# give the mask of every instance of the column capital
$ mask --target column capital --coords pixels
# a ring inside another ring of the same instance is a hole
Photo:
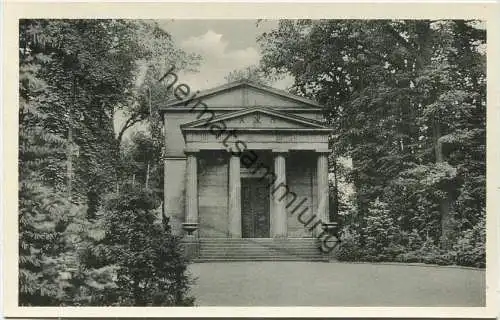
[[[225,154],[231,158],[231,157],[235,157],[240,158],[242,154],[241,152],[239,153],[235,153],[230,150],[224,150],[226,151]]]
[[[200,152],[200,149],[196,148],[186,148],[185,147],[184,152],[186,155],[198,153]]]
[[[288,154],[289,150],[287,149],[283,149],[275,148],[277,149],[272,149],[272,153],[275,154]]]
[[[315,152],[321,154],[330,154],[332,151],[332,149],[325,149],[321,148],[323,149],[315,149]]]

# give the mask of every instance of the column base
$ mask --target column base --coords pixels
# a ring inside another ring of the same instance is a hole
[[[338,252],[340,248],[340,242],[338,239],[334,238],[330,238],[322,240],[318,240],[318,247],[324,256],[329,260],[336,260],[337,258]]]
[[[188,236],[194,235],[195,232],[198,228],[198,223],[186,222],[187,223],[182,223],[182,227],[184,231],[186,231]]]
[[[289,237],[285,235],[275,235],[271,237],[274,239],[277,240],[285,240]]]
[[[338,223],[334,222],[324,223],[322,225],[323,232],[319,235],[315,239],[317,247],[328,260],[336,260],[338,252],[340,247],[341,241],[339,237],[338,231]]]
[[[200,243],[198,239],[197,239],[193,236],[186,236],[182,241],[182,242],[184,257],[190,260],[198,258],[200,253]]]
[[[336,222],[323,222],[321,227],[322,227],[323,230],[329,234],[337,234],[338,232],[339,224]]]

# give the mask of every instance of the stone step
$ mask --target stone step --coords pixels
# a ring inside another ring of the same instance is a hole
[[[199,239],[200,246],[199,257],[193,260],[194,262],[217,261],[327,261],[328,259],[322,255],[321,251],[316,246],[314,239],[306,238],[272,239],[266,238],[239,238],[235,239],[221,238],[203,238]]]
[[[193,258],[193,262],[219,262],[242,261],[319,261],[328,262],[328,259],[323,257],[316,257],[318,256],[312,257],[270,257],[252,256],[250,257],[202,257],[194,259]]]
[[[316,244],[310,243],[281,243],[283,244],[277,243],[221,243],[207,243],[201,242],[200,245],[205,246],[226,246],[230,247],[237,246],[244,246],[251,247],[249,246],[260,247],[316,247]]]
[[[208,247],[202,245],[200,248],[202,250],[218,250],[222,248],[224,248],[228,250],[292,250],[290,251],[299,250],[309,250],[316,251],[319,249],[315,247],[260,247],[238,246],[234,246],[230,247],[226,246]]]
[[[309,242],[253,242],[222,242],[224,241],[216,242],[208,242],[200,241],[201,246],[202,245],[209,246],[218,246],[222,245],[233,246],[248,246],[271,247],[276,247],[291,246],[295,247],[298,246],[302,246],[306,247],[315,246],[315,243]]]
[[[269,249],[277,249],[288,248],[292,249],[313,248],[317,248],[317,246],[312,244],[308,245],[275,245],[277,244],[270,245],[266,245],[244,244],[212,244],[208,245],[208,244],[201,243],[200,246],[202,248],[219,248],[223,247],[228,248],[248,248]]]
[[[254,249],[259,250],[301,250],[305,249],[318,250],[317,247],[284,247],[286,246],[280,247],[265,247],[245,246],[222,246],[224,245],[218,246],[205,246],[201,245],[200,248],[203,249],[210,249],[208,250],[214,249],[214,250],[222,248],[226,248],[229,250],[233,250],[246,249],[250,250]]]
[[[289,238],[283,239],[261,238],[199,238],[199,241],[208,242],[218,242],[222,241],[233,242],[313,242],[316,240],[312,238]]]
[[[314,247],[260,247],[238,246],[234,246],[230,247],[226,246],[208,247],[203,245],[199,248],[202,250],[219,250],[223,248],[229,250],[233,250],[237,251],[242,250],[263,250],[292,251],[300,251],[305,250],[318,251],[318,248]]]
[[[303,255],[299,256],[285,255],[280,256],[272,255],[246,255],[248,256],[242,255],[200,255],[198,259],[245,259],[250,261],[256,259],[271,259],[276,260],[280,259],[297,260],[308,260],[313,259],[322,260],[326,258],[316,255]]]
[[[248,241],[234,240],[224,240],[214,241],[212,240],[208,241],[204,240],[200,240],[200,243],[249,243],[268,244],[272,243],[281,244],[287,244],[285,243],[294,244],[313,244],[316,242],[314,241],[309,241],[311,240],[303,241],[305,240],[299,241],[295,240],[287,241],[271,241],[273,240],[264,241],[246,240]]]
[[[196,259],[206,259],[204,260],[213,259],[223,259],[246,260],[263,259],[280,260],[278,259],[289,260],[309,260],[313,259],[318,260],[324,260],[327,258],[320,256],[315,255],[313,256],[269,256],[261,255],[239,256],[227,256],[216,255],[212,256],[201,256]]]
[[[193,260],[194,261],[269,261],[328,261],[327,257],[317,256],[205,256],[201,255],[200,257]]]
[[[302,255],[313,256],[318,255],[316,256],[321,256],[321,252],[293,252],[279,251],[275,252],[271,251],[238,251],[240,252],[234,251],[225,251],[221,250],[219,251],[209,251],[211,252],[204,251],[200,251],[201,256],[202,255],[236,255],[241,256],[260,255],[264,255],[287,256],[287,255],[294,256],[298,256]]]
[[[315,248],[302,248],[298,249],[282,248],[272,248],[274,249],[266,248],[229,248],[225,247],[213,248],[203,248],[203,247],[199,249],[202,252],[218,252],[222,251],[233,252],[275,252],[294,253],[296,252],[299,253],[305,252],[320,253],[319,249]]]
[[[253,242],[231,241],[224,241],[212,242],[200,241],[200,244],[207,245],[246,245],[267,246],[313,246],[316,244],[313,242]]]
[[[231,247],[222,246],[216,247],[207,247],[201,246],[200,249],[202,251],[217,251],[221,250],[232,251],[269,251],[292,252],[302,252],[306,251],[315,252],[319,252],[319,249],[315,247],[308,248],[308,247],[295,248],[287,247],[275,247],[271,248],[265,247],[243,247],[245,246]]]

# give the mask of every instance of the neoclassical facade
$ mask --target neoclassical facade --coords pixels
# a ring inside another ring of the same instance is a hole
[[[238,81],[190,96],[188,86],[173,87],[178,99],[170,102],[160,108],[164,120],[165,138],[165,191],[164,196],[165,214],[169,217],[174,233],[197,239],[310,239],[321,233],[321,225],[329,222],[328,152],[328,138],[331,130],[324,125],[321,106],[314,102],[276,89],[245,81]]]

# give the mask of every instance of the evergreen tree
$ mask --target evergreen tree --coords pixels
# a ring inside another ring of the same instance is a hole
[[[180,249],[179,239],[173,236],[169,226],[164,224],[155,211],[159,204],[151,190],[129,185],[120,194],[110,198],[106,209],[105,224],[105,235],[100,243],[105,254],[99,257],[104,264],[116,266],[117,287],[108,291],[97,304],[106,305],[139,306],[185,306],[193,304],[193,299],[187,295],[190,283],[186,273],[186,261]]]
[[[390,214],[401,230],[407,233],[417,230],[420,236],[440,244],[443,249],[449,250],[465,230],[472,228],[483,214],[485,195],[485,33],[477,21],[382,20],[372,21],[344,20],[283,20],[276,29],[259,37],[263,52],[262,67],[269,75],[290,73],[296,81],[292,89],[297,94],[314,98],[326,107],[324,112],[335,134],[331,142],[333,155],[351,158],[354,166],[347,178],[354,183],[356,198],[356,210],[351,210],[356,217],[344,220],[359,225],[360,241],[366,241],[367,221],[364,217],[376,199],[390,204]]]
[[[132,102],[139,100],[142,94],[138,82],[142,65],[152,64],[152,70],[159,70],[172,63],[181,68],[190,64],[189,57],[181,50],[176,49],[168,33],[160,29],[154,21],[120,20],[24,20],[19,23],[20,90],[19,128],[19,300],[21,305],[97,304],[93,297],[101,297],[117,284],[113,278],[114,266],[91,260],[102,253],[100,232],[106,227],[100,209],[105,196],[116,189],[120,166],[119,150],[122,134],[132,126],[126,123],[115,135],[114,120],[119,111],[126,111],[135,119],[139,113],[140,121],[147,119],[152,112],[145,113]]]

